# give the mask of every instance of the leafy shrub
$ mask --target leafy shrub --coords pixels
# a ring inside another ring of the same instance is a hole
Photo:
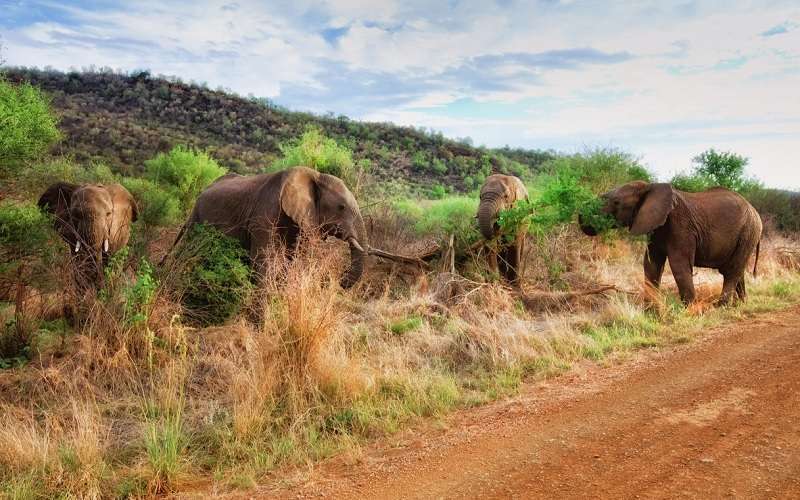
[[[773,189],[759,188],[749,190],[744,194],[750,203],[755,207],[765,220],[774,224],[777,229],[784,231],[800,231],[800,193]]]
[[[635,180],[652,181],[652,175],[633,157],[629,154],[621,151],[610,149],[599,149],[589,152],[557,157],[545,163],[543,168],[545,182],[551,175],[568,175],[576,178],[578,183],[595,193],[601,193],[607,191],[616,186]]]
[[[360,176],[371,166],[368,162],[353,162],[352,152],[347,148],[339,144],[333,139],[327,137],[317,128],[310,128],[297,140],[291,141],[287,144],[281,146],[282,158],[274,162],[270,170],[275,171],[297,166],[306,166],[322,172],[341,178],[349,187],[354,188],[358,184]]]
[[[246,253],[238,241],[225,235],[211,226],[199,224],[193,226],[187,233],[183,247],[177,254],[177,258],[185,264],[188,270],[181,279],[182,302],[192,320],[202,324],[222,324],[238,312],[251,288],[250,269],[245,262]]]
[[[43,154],[54,143],[61,137],[57,127],[57,120],[51,112],[48,99],[35,87],[27,83],[13,85],[6,81],[0,75],[0,130],[0,166],[19,165]]]
[[[52,256],[52,250],[56,247],[49,242],[53,234],[50,224],[50,220],[34,203],[18,203],[6,201],[0,203],[0,286],[23,287],[32,284],[39,285],[38,280],[45,275],[49,269],[47,257]],[[24,320],[24,304],[16,304],[15,309],[15,318],[8,324],[0,326],[0,358],[13,359],[21,359],[27,356],[30,329]]]
[[[123,290],[123,294],[125,301],[125,316],[127,321],[134,324],[137,323],[146,322],[148,318],[148,308],[152,303],[154,298],[159,284],[158,280],[154,277],[154,271],[152,266],[146,258],[142,258],[136,273],[136,278],[134,282]]]
[[[184,214],[180,201],[174,191],[166,189],[151,181],[141,178],[131,178],[127,177],[120,180],[124,187],[129,190],[137,201],[139,220],[149,226],[167,226],[179,223],[182,219]]]
[[[3,256],[9,258],[20,258],[37,253],[47,242],[52,234],[50,227],[50,220],[38,207],[35,203],[29,202],[20,203],[9,201],[2,201],[0,205],[0,248]]]
[[[478,240],[480,236],[475,221],[478,205],[478,199],[465,196],[450,196],[437,200],[426,201],[422,205],[419,201],[407,200],[399,200],[394,203],[395,209],[414,222],[414,228],[417,234],[431,236],[444,243],[448,240],[450,235],[454,234],[454,243],[457,254],[463,255],[467,248]]]
[[[160,153],[154,158],[145,162],[146,177],[160,186],[168,186],[176,191],[176,195],[180,201],[184,211],[188,211],[199,193],[220,176],[224,175],[227,171],[205,152],[197,151],[181,146],[177,146],[167,153]]]
[[[520,228],[527,226],[530,233],[539,236],[549,233],[556,227],[573,222],[577,214],[581,215],[600,232],[614,227],[612,219],[601,212],[602,202],[582,180],[583,176],[580,170],[568,166],[541,178],[536,192],[526,201],[517,202],[513,208],[501,211],[498,221],[504,235],[512,239]]]

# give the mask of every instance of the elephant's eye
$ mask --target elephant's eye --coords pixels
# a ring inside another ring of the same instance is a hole
[[[341,211],[344,211],[346,207],[345,206],[344,204],[340,204],[338,208],[340,212]]]
[[[111,216],[112,212],[111,211],[107,211],[109,212],[106,212],[106,216]]]

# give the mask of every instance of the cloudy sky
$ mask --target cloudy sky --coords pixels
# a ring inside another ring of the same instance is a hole
[[[619,147],[634,153],[663,178],[690,167],[690,158],[708,147],[737,152],[751,158],[750,172],[774,187],[800,188],[800,11],[799,1],[533,0],[467,0],[361,0],[252,2],[245,0],[202,1],[103,1],[99,2],[0,0],[0,32],[6,64],[71,69],[97,65],[127,70],[142,69],[270,98],[293,109],[344,114],[359,119],[385,121],[435,128],[452,137],[472,137],[475,144],[580,151],[592,147]]]

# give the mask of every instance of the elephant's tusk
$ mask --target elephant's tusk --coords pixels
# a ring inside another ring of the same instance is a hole
[[[81,246],[81,243],[79,239],[76,243],[74,250],[75,254],[76,253],[80,250]]]
[[[109,249],[109,242],[107,238],[104,240],[103,246],[104,252],[108,253]]]
[[[363,248],[354,237],[349,237],[348,242],[360,252],[363,253],[365,252]]]

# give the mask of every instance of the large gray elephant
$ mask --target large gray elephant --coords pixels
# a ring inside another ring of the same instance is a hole
[[[263,274],[267,248],[277,239],[283,243],[291,256],[297,246],[301,231],[319,230],[323,237],[334,236],[348,243],[350,248],[350,265],[339,282],[343,288],[349,288],[360,279],[368,246],[367,235],[358,204],[351,192],[339,178],[305,167],[296,167],[275,173],[246,176],[228,174],[218,179],[199,195],[189,219],[176,239],[175,245],[189,227],[198,223],[207,223],[238,240],[249,253],[250,260],[257,273]]]
[[[489,175],[480,191],[480,201],[477,216],[480,232],[485,239],[491,240],[497,237],[500,229],[497,222],[500,211],[512,208],[517,201],[526,200],[528,196],[528,192],[521,180],[517,177],[499,174]],[[524,249],[525,231],[520,229],[512,242],[500,242],[499,252],[490,251],[489,261],[493,271],[499,269],[500,274],[513,285],[517,285],[519,281],[519,267],[521,263]]]
[[[760,216],[753,206],[739,194],[723,188],[714,188],[700,193],[690,193],[677,190],[667,183],[649,183],[635,180],[602,195],[604,201],[603,212],[612,216],[620,226],[629,228],[632,235],[648,235],[648,244],[644,259],[644,272],[647,282],[658,289],[667,259],[679,289],[681,298],[686,305],[694,300],[693,267],[718,269],[724,278],[723,290],[718,304],[728,304],[736,295],[743,301],[746,297],[745,274],[750,256],[755,252],[756,258],[754,270],[756,275],[763,226]],[[593,236],[598,232],[581,218],[581,227],[585,234]]]
[[[38,206],[53,215],[55,229],[68,245],[72,252],[76,266],[75,278],[82,287],[91,283],[99,287],[103,285],[103,268],[109,257],[125,246],[129,240],[131,223],[137,220],[137,206],[131,194],[120,184],[101,185],[97,184],[78,185],[64,182],[58,182],[48,187],[38,200]]]

